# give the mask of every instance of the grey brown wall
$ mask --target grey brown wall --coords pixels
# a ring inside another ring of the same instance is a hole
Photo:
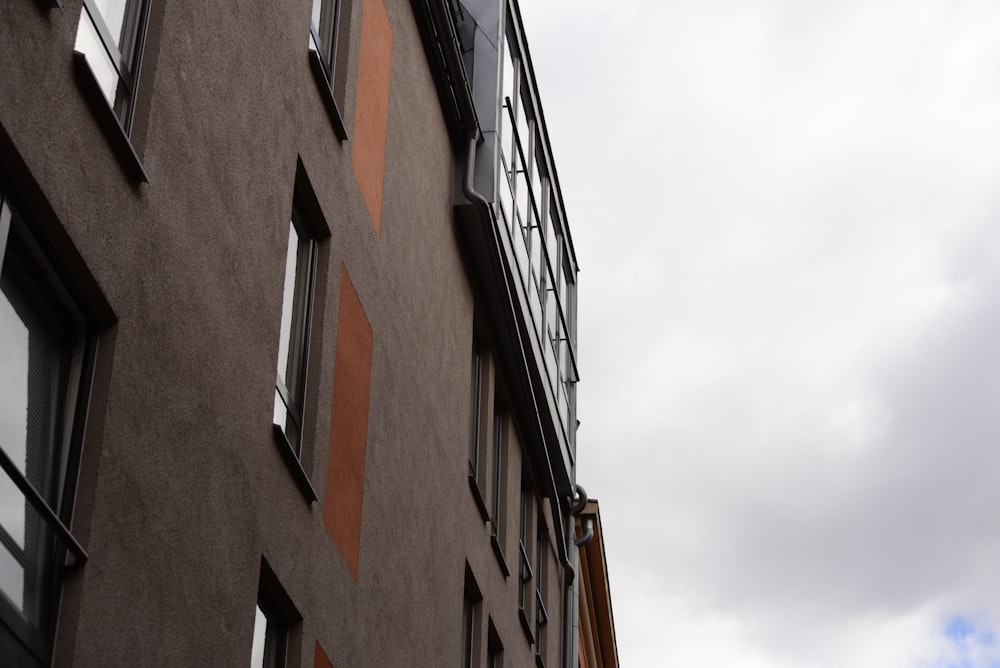
[[[56,651],[57,665],[247,665],[261,560],[265,558],[303,617],[292,641],[297,665],[311,666],[316,641],[336,666],[456,665],[460,658],[465,563],[469,562],[505,646],[505,665],[532,665],[534,653],[518,623],[516,579],[500,573],[485,525],[468,488],[469,363],[475,300],[454,231],[452,187],[456,163],[411,8],[404,0],[384,0],[392,37],[381,200],[377,226],[352,159],[356,144],[337,140],[306,61],[310,3],[153,2],[133,143],[150,181],[138,186],[127,176],[74,79],[71,59],[81,0],[49,10],[30,0],[0,3],[0,160],[26,210],[88,293],[104,322],[73,531],[91,555],[87,566],[66,582]],[[322,242],[307,392],[303,463],[320,502],[307,504],[273,442],[271,423],[285,253],[297,168],[314,191],[331,236]],[[349,278],[371,330],[371,360],[358,547],[354,569],[324,524],[339,319],[344,275]],[[383,0],[352,0],[343,108],[349,133],[356,125],[363,15]],[[558,664],[561,610],[559,570],[550,554],[548,662]],[[521,456],[515,443],[509,463],[508,561],[516,574],[517,500]]]

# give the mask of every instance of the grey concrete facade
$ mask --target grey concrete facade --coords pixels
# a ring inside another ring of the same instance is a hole
[[[262,567],[271,571],[292,605],[286,666],[321,666],[320,649],[334,666],[446,666],[462,664],[468,572],[475,582],[471,665],[485,665],[500,640],[502,666],[562,666],[573,659],[564,632],[571,543],[572,457],[561,455],[554,474],[546,453],[569,452],[553,409],[528,401],[543,376],[528,356],[516,357],[512,341],[526,325],[498,316],[505,308],[481,267],[487,252],[462,226],[473,224],[456,185],[468,159],[442,103],[440,73],[428,52],[424,2],[399,0],[343,0],[334,91],[350,139],[339,139],[308,61],[311,2],[234,3],[149,0],[129,141],[141,170],[122,154],[121,141],[87,88],[73,54],[84,0],[64,0],[59,8],[30,0],[8,0],[0,8],[0,198],[17,211],[84,312],[97,342],[75,489],[62,517],[89,559],[61,577],[57,614],[46,634],[53,666],[246,666],[250,660]],[[272,430],[289,219],[298,199],[317,231],[317,260],[299,462],[318,499],[309,500]],[[334,479],[338,364],[346,279],[357,297],[372,335],[361,466],[357,554],[351,557],[325,522],[339,510],[325,481]],[[363,187],[375,177],[357,162],[370,109],[364,74],[377,57],[389,63],[383,139],[368,154],[382,157],[377,221]],[[488,475],[470,479],[470,358],[475,334],[483,346],[485,366],[479,449]],[[521,489],[526,490],[530,515],[525,541],[532,572],[525,587],[533,602],[520,614]],[[494,412],[504,415],[501,490],[493,485]],[[537,593],[544,602],[548,622],[537,628]],[[390,32],[365,22],[384,12]]]

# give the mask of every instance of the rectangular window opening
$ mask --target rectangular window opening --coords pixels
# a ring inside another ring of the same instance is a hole
[[[251,653],[250,668],[283,668],[287,665],[295,665],[295,657],[291,652],[295,648],[293,636],[298,629],[301,616],[285,591],[267,562],[262,559],[255,612]]]
[[[102,93],[107,100],[126,135],[130,133],[135,96],[135,90],[148,4],[147,0],[84,0],[74,50],[84,56]]]
[[[341,39],[342,27],[350,22],[350,3],[344,3],[340,0],[313,0],[312,5],[309,44],[310,63],[323,100],[337,135],[342,141],[348,139],[342,111],[344,90],[346,80],[342,74],[342,67],[338,67],[338,60],[341,56]]]
[[[278,441],[303,492],[311,502],[316,497],[302,467],[303,435],[306,425],[305,403],[309,361],[309,350],[318,257],[318,245],[315,235],[297,200],[288,224],[288,233],[283,275],[282,304],[280,320],[273,417],[274,430]]]
[[[0,396],[0,611],[0,644],[6,655],[29,666],[49,664],[64,565],[70,553],[70,566],[82,566],[88,556],[67,528],[71,521],[87,400],[85,389],[89,384],[96,345],[95,334],[23,219],[0,191],[0,374],[6,389]]]

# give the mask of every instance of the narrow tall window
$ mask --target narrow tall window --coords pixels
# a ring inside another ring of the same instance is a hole
[[[312,6],[309,45],[310,63],[321,95],[337,134],[342,140],[347,139],[342,113],[343,77],[339,75],[337,65],[338,45],[342,19],[341,13],[341,0],[313,0]],[[345,17],[349,24],[349,16]]]
[[[68,549],[76,566],[83,563],[87,556],[66,527],[70,524],[86,402],[85,392],[94,345],[83,317],[31,235],[26,224],[0,193],[0,379],[0,468],[0,606],[0,654],[8,665],[40,666],[49,664],[59,596],[60,579]]]
[[[113,109],[126,135],[130,130],[148,0],[84,0],[74,50],[84,56],[102,92]]]
[[[536,655],[540,664],[546,651],[545,633],[548,617],[545,601],[545,591],[547,572],[547,550],[548,540],[544,519],[540,511],[537,518],[536,550],[535,569],[536,574],[535,581],[535,629]]]
[[[466,563],[463,612],[462,668],[474,668],[480,665],[481,643],[481,607],[482,595],[469,566]]]
[[[473,336],[471,368],[469,455],[469,486],[484,522],[490,520],[489,505],[486,494],[486,487],[490,462],[487,452],[490,426],[488,408],[490,404],[491,366],[488,349],[482,346],[477,337]]]
[[[255,619],[252,651],[250,668],[282,668],[285,664],[285,657],[287,641],[287,633],[278,616],[266,602],[258,601],[255,611]]]
[[[491,523],[491,544],[500,564],[501,569],[505,576],[510,575],[504,554],[506,539],[506,493],[507,477],[506,473],[507,459],[507,426],[508,419],[505,412],[496,406],[494,410],[493,433],[492,467],[490,519]]]
[[[297,657],[291,651],[297,643],[292,642],[293,630],[301,641],[299,623],[301,616],[266,561],[262,559],[254,621],[250,668],[283,668],[287,665],[296,665]]]
[[[471,379],[470,433],[469,442],[469,475],[474,478],[478,477],[479,458],[480,454],[481,423],[482,417],[481,413],[482,403],[481,393],[483,382],[483,352],[478,341],[474,339],[472,350]]]
[[[296,457],[301,457],[301,441],[304,415],[303,402],[305,393],[308,358],[308,345],[315,278],[316,252],[316,242],[306,226],[299,210],[295,207],[288,228],[288,242],[285,265],[274,413],[274,423],[283,433]]]
[[[519,554],[519,565],[518,572],[519,586],[518,590],[519,616],[522,626],[530,641],[534,641],[534,625],[531,621],[530,615],[532,592],[530,584],[534,576],[529,556],[531,547],[529,541],[532,536],[532,530],[531,521],[534,515],[534,497],[532,489],[527,485],[527,481],[522,477],[522,483],[520,507]]]
[[[333,82],[336,61],[340,14],[340,0],[313,0],[311,20],[311,48],[317,52],[324,67],[328,82]]]
[[[503,645],[491,617],[488,621],[487,648],[487,668],[503,668]]]

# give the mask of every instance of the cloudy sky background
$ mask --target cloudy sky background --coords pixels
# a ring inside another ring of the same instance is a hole
[[[624,666],[739,667],[995,668],[1000,665],[1000,116],[1000,2],[929,0],[522,0],[522,11],[580,262],[580,482],[601,500],[620,654]]]

